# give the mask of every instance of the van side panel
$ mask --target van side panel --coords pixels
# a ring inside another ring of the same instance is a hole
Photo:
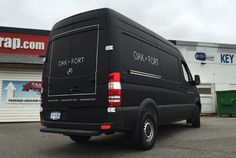
[[[134,27],[118,19],[116,30],[119,34],[118,38],[120,42],[117,42],[118,50],[111,60],[116,60],[120,59],[121,64],[117,64],[116,67],[121,69],[123,81],[122,82],[122,106],[126,107],[139,106],[142,101],[147,98],[151,98],[156,102],[158,111],[158,116],[160,124],[164,123],[173,122],[178,120],[184,119],[193,113],[186,107],[193,106],[193,102],[188,99],[187,96],[186,90],[182,88],[182,78],[181,74],[182,72],[179,65],[180,59],[182,60],[182,56],[179,56],[178,52],[153,36]]]
[[[161,84],[161,72],[159,62],[159,55],[157,51],[156,44],[156,39],[149,35],[118,19],[117,22],[116,32],[118,32],[117,39],[119,39],[115,45],[118,45],[117,52],[114,56],[113,60],[119,58],[122,64],[116,65],[116,67],[119,67],[122,74],[122,79],[123,77],[122,84],[122,107],[139,107],[140,103],[146,98],[150,98],[154,100],[158,106],[159,114],[159,119],[161,123],[164,118],[164,106],[160,106],[162,101],[157,99],[157,95],[158,97],[163,98],[162,88],[155,88],[156,86]],[[155,87],[152,85],[156,85]]]

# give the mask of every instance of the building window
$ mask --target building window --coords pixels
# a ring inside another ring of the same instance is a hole
[[[211,94],[211,88],[198,88],[200,94]]]

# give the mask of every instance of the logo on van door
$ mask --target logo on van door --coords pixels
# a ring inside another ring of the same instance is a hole
[[[60,67],[70,65],[68,64],[75,65],[84,63],[85,59],[85,57],[76,57],[74,58],[62,60],[59,60],[57,65]]]
[[[137,52],[138,51],[133,51],[133,58],[137,61],[144,63],[146,63],[156,66],[160,65],[159,64],[159,59],[155,57],[147,55],[149,56],[146,56],[145,54]]]
[[[67,71],[67,75],[69,76],[73,73],[73,69],[71,68],[70,67]]]

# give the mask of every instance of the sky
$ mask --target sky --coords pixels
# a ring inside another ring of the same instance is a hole
[[[38,29],[50,30],[55,23],[66,17],[86,11],[99,8],[104,8],[104,7],[113,9],[123,14],[167,39],[174,40],[195,41],[221,43],[236,44],[236,0],[0,0],[0,26],[14,27]]]

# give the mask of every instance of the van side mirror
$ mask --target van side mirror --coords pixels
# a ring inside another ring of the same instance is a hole
[[[200,78],[200,76],[199,75],[195,75],[194,78],[195,85],[199,85],[201,83]]]

